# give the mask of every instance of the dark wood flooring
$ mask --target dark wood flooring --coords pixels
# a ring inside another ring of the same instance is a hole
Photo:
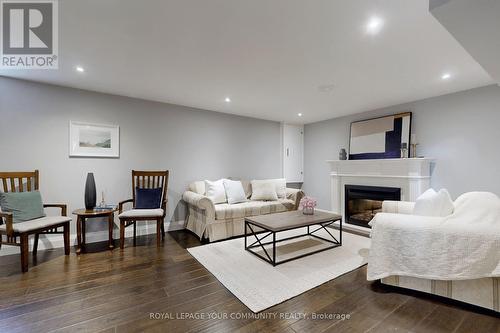
[[[430,332],[500,332],[500,318],[495,313],[413,292],[405,292],[366,281],[366,267],[360,268],[261,313],[271,317],[267,319],[251,318],[252,313],[187,252],[185,248],[200,245],[199,241],[190,233],[182,231],[167,234],[163,247],[156,249],[154,236],[141,238],[134,249],[128,239],[125,250],[106,251],[106,243],[89,245],[89,253],[77,257],[72,249],[70,257],[65,257],[61,249],[39,251],[36,267],[31,261],[29,273],[21,274],[18,255],[0,257],[0,332],[74,332],[236,332]],[[317,318],[333,314],[348,314],[351,319]],[[202,313],[205,318],[178,318]],[[242,316],[238,319],[224,319],[223,316]],[[164,319],[151,319],[152,314]],[[312,314],[318,317],[312,320]]]

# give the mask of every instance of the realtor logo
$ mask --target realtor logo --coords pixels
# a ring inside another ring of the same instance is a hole
[[[57,0],[33,0],[29,1],[21,0],[0,0],[1,34],[1,63],[0,68],[7,69],[58,69],[58,31]]]

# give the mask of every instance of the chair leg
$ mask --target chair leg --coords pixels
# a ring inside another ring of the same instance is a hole
[[[162,240],[166,239],[165,238],[165,230],[164,223],[164,219],[162,219],[161,222],[161,226]]]
[[[120,221],[120,248],[123,249],[124,249],[125,233],[125,221],[121,220]]]
[[[70,253],[70,229],[69,222],[63,226],[63,231],[64,247],[65,255],[69,255]]]
[[[135,248],[136,244],[136,221],[133,221],[133,245]]]
[[[156,232],[157,247],[160,247],[161,245],[161,219],[157,219]]]
[[[28,257],[29,253],[28,242],[28,234],[21,234],[20,238],[21,246],[21,265],[22,271],[23,273],[28,271]]]
[[[39,235],[37,232],[34,237],[33,252],[32,250],[33,257],[36,257],[37,253],[38,243],[39,239]]]

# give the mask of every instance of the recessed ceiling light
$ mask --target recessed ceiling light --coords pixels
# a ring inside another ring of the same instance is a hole
[[[441,77],[442,80],[447,80],[451,78],[451,74],[449,73],[444,73]]]
[[[366,25],[366,32],[373,35],[379,33],[382,28],[384,24],[384,22],[380,17],[374,16],[370,18]]]
[[[85,71],[83,67],[79,66],[77,66],[76,69],[76,71],[83,73]]]
[[[225,102],[230,103],[231,101],[232,100],[228,97],[226,97],[225,100]]]
[[[300,117],[302,117],[303,114],[301,113],[296,114]]]
[[[326,84],[318,86],[318,91],[326,93],[329,92],[333,91],[333,90],[335,86],[334,84]]]

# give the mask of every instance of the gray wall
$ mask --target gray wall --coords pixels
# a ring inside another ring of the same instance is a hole
[[[276,177],[281,176],[280,157],[280,123],[194,109],[186,107],[35,83],[0,77],[0,171],[41,170],[41,191],[45,202],[64,202],[69,204],[70,211],[83,206],[84,185],[87,172],[94,172],[98,193],[105,191],[108,202],[113,203],[131,197],[131,169],[143,170],[170,169],[168,221],[178,221],[184,218],[185,208],[180,202],[182,194],[190,181],[226,177],[234,177],[246,179]],[[68,133],[70,120],[120,125],[120,159],[98,158],[68,158]]]
[[[435,189],[447,188],[454,199],[463,192],[476,190],[490,191],[500,195],[500,86],[494,85],[405,104],[350,116],[305,125],[305,160],[304,189],[307,194],[318,198],[318,207],[330,210],[330,188],[329,167],[325,161],[338,158],[338,153],[341,148],[348,148],[350,122],[409,110],[413,112],[412,132],[416,134],[420,144],[417,150],[419,155],[435,158],[436,162],[433,172],[432,185]]]

